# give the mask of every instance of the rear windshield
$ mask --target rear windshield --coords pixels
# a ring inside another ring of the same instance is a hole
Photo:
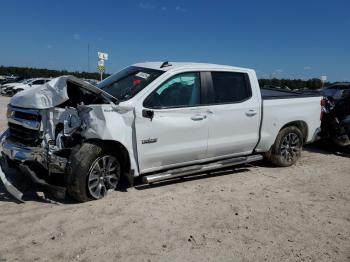
[[[164,71],[132,66],[125,69],[107,78],[97,85],[98,87],[116,98],[120,101],[124,101],[130,99],[161,75]]]

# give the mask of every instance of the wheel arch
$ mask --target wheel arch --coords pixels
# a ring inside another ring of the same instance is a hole
[[[113,140],[91,139],[89,139],[84,142],[97,144],[103,148],[107,148],[119,161],[122,167],[122,176],[127,179],[128,184],[131,186],[133,185],[133,175],[131,171],[131,164],[130,157],[129,153],[127,149],[123,144],[118,141]]]
[[[280,132],[285,128],[287,127],[294,126],[298,128],[301,132],[303,135],[303,142],[304,144],[307,140],[308,136],[308,126],[306,122],[302,120],[295,120],[297,121],[292,121],[284,125],[279,131]]]

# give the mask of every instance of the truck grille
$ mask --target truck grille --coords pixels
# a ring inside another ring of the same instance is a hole
[[[34,146],[38,145],[41,141],[41,137],[40,126],[41,116],[35,111],[29,109],[27,113],[25,109],[19,109],[12,107],[8,107],[11,113],[8,119],[9,133],[11,139],[25,145],[30,146]]]
[[[14,117],[20,119],[29,120],[40,121],[41,119],[40,115],[33,114],[25,112],[18,111],[14,111]]]

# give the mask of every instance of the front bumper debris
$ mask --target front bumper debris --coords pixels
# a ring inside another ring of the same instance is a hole
[[[27,165],[23,164],[18,164],[17,175],[23,175],[29,177],[31,181],[38,185],[47,190],[55,197],[59,199],[64,199],[66,194],[66,188],[64,187],[53,185],[48,183],[44,180],[38,177],[34,171],[30,169]],[[17,189],[8,179],[6,174],[6,170],[10,170],[6,160],[1,162],[0,169],[0,178],[7,192],[17,200],[24,203],[24,198],[23,200],[24,193]]]
[[[2,168],[2,165],[0,165],[0,178],[7,192],[11,195],[17,200],[23,203],[23,193],[21,192],[9,182]]]
[[[14,186],[8,178],[6,174],[7,170],[11,170],[9,163],[10,161],[16,168],[16,175],[23,175],[30,178],[32,182],[50,191],[56,198],[63,199],[66,193],[66,188],[61,186],[53,185],[48,183],[43,179],[39,178],[35,172],[29,167],[28,163],[32,163],[35,162],[41,164],[44,168],[52,165],[47,163],[47,156],[42,148],[38,147],[30,147],[15,143],[8,139],[7,140],[6,134],[0,136],[1,146],[1,151],[2,159],[0,167],[0,178],[7,192],[20,202],[24,202],[23,197],[24,194]],[[56,171],[67,164],[61,157],[55,157],[56,162],[52,163],[52,164]]]
[[[14,143],[10,141],[5,139],[2,143],[2,151],[9,159],[22,162],[23,161],[34,161],[43,162],[44,160],[44,151],[40,148],[30,147]]]
[[[32,181],[33,182],[49,190],[56,198],[63,199],[65,198],[66,190],[66,189],[67,188],[54,185],[48,183],[44,180],[39,178],[34,171],[30,169],[27,165],[20,164],[19,167],[20,171],[24,174],[28,175]]]

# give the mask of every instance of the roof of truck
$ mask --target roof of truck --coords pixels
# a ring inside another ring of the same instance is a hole
[[[217,68],[231,70],[252,70],[247,68],[236,67],[225,65],[213,64],[207,63],[187,62],[175,62],[167,61],[165,62],[146,62],[134,64],[133,66],[142,67],[166,71],[174,69],[190,68],[195,67],[201,69],[210,69]]]

